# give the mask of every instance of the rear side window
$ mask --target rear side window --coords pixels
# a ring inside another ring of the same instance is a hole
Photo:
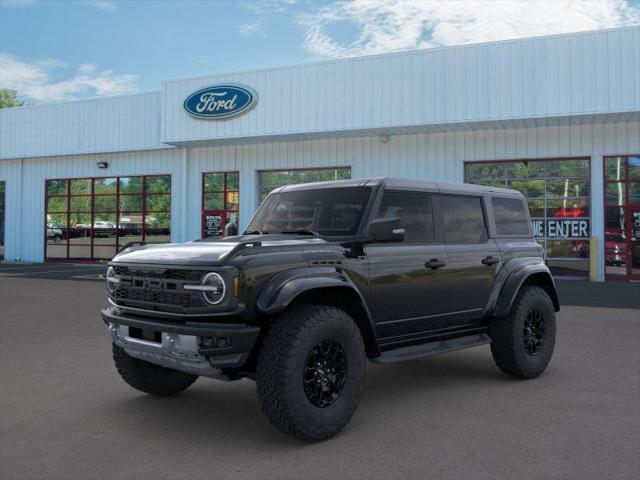
[[[449,195],[442,195],[440,198],[446,243],[483,243],[487,241],[488,236],[480,197]]]
[[[385,191],[377,217],[377,219],[399,217],[405,232],[404,243],[433,243],[434,237],[433,217],[430,194],[416,192],[416,193]]]
[[[506,198],[494,197],[491,199],[497,234],[512,235],[519,234],[526,235],[530,234],[526,212],[523,201],[519,198]]]

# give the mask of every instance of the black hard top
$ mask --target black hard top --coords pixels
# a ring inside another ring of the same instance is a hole
[[[522,196],[522,194],[516,190],[463,183],[440,182],[398,177],[375,177],[373,178],[361,178],[342,180],[297,184],[280,187],[274,190],[273,193],[347,187],[368,186],[375,186],[384,185],[385,188],[395,190],[404,190],[475,195],[481,195],[485,193],[497,193],[503,195]]]

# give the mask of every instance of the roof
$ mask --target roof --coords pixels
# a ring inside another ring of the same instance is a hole
[[[496,193],[504,195],[523,196],[518,190],[462,183],[440,182],[410,178],[396,177],[373,177],[371,178],[360,178],[341,180],[299,184],[282,186],[271,193],[311,190],[352,187],[375,186],[383,185],[387,189],[446,193],[459,194],[473,194]]]
[[[640,62],[636,61],[640,42],[640,25],[623,28],[384,54],[262,70],[213,74],[201,77],[163,82],[161,91],[147,94],[0,110],[0,159],[9,159],[166,149],[176,145],[188,147],[278,142],[385,135],[450,132],[627,122],[640,120]],[[249,112],[221,121],[204,120],[190,116],[183,107],[185,99],[202,88],[223,83],[247,85],[256,92],[258,100]]]

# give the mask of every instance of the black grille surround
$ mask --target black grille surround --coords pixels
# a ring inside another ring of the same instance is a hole
[[[171,268],[123,265],[113,265],[115,276],[119,281],[110,297],[117,306],[135,308],[155,312],[163,312],[184,315],[194,314],[199,315],[220,313],[234,309],[237,305],[237,300],[231,296],[228,288],[226,297],[219,305],[211,306],[203,298],[200,292],[183,289],[186,284],[194,285],[199,284],[203,276],[213,271],[220,273],[228,286],[233,281],[233,277],[227,269],[223,268],[195,269],[183,268]]]

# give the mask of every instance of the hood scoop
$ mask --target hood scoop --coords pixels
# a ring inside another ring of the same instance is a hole
[[[340,255],[336,252],[331,250],[316,250],[314,251],[306,251],[302,254],[305,259],[310,266],[327,266],[342,265],[342,259]]]

